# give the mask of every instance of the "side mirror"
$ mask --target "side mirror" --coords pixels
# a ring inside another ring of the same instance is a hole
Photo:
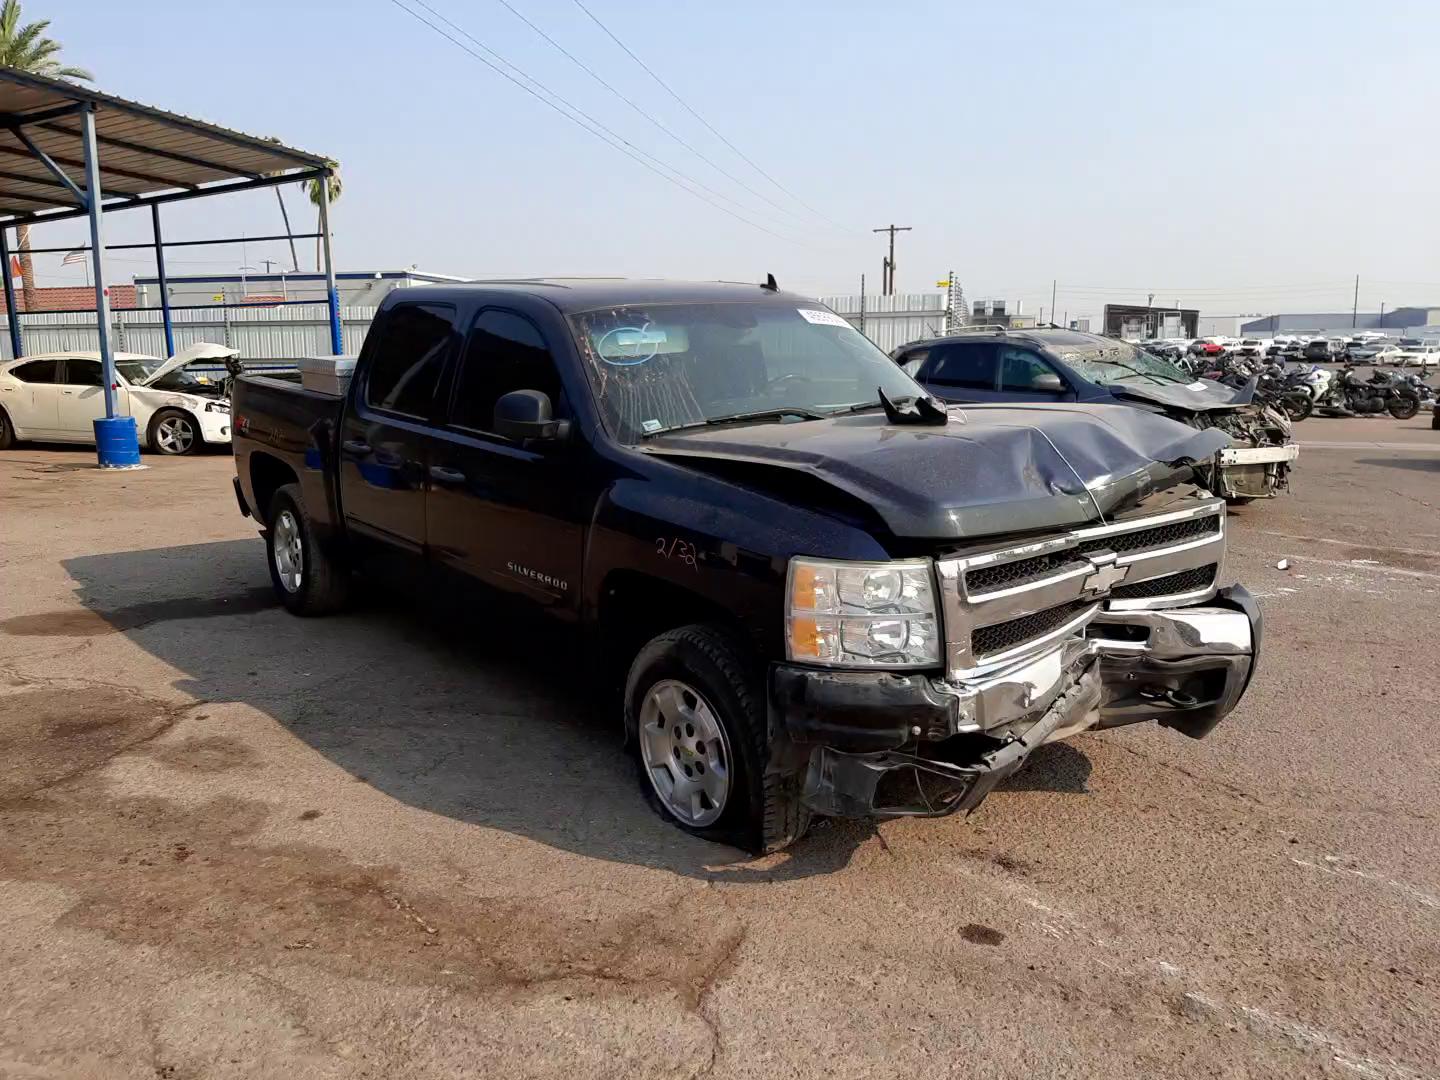
[[[1032,387],[1036,390],[1052,392],[1062,392],[1066,387],[1060,376],[1052,372],[1039,373],[1033,378]]]
[[[504,394],[497,400],[493,414],[493,429],[497,434],[515,441],[558,441],[568,437],[570,422],[553,418],[551,401],[545,393],[535,390],[516,390]]]

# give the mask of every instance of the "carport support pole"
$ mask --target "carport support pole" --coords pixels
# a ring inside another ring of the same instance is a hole
[[[176,352],[174,338],[172,316],[170,307],[164,249],[160,219],[160,204],[152,204],[152,224],[157,268],[158,286],[160,291],[166,353],[167,357],[174,356]]]
[[[338,356],[343,354],[343,336],[339,310],[337,286],[333,266],[331,248],[331,233],[329,219],[329,199],[328,188],[329,174],[318,177],[320,199],[319,204],[320,227],[322,238],[328,309],[331,327],[332,345],[332,354]]]
[[[85,192],[91,239],[91,256],[94,276],[98,342],[101,356],[107,419],[115,419],[115,371],[110,339],[110,313],[104,266],[104,247],[102,217],[102,193],[100,183],[93,107],[86,107],[81,113],[81,120],[85,173]]]
[[[106,417],[93,421],[96,441],[98,465],[102,468],[140,468],[138,439],[133,418],[129,416],[116,417],[117,378],[110,338],[110,311],[106,281],[102,216],[103,208],[93,104],[86,104],[80,114],[85,176],[85,203],[90,225],[91,253],[94,275],[98,345],[101,358]]]
[[[8,238],[9,228],[0,227],[0,277],[3,277],[3,287],[6,306],[7,321],[12,350],[12,359],[20,359],[23,355],[23,346],[12,271],[10,249]]]

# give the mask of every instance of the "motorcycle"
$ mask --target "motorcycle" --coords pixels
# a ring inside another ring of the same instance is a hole
[[[1420,403],[1417,394],[1409,384],[1397,384],[1382,375],[1379,381],[1362,379],[1355,374],[1352,366],[1347,365],[1332,382],[1329,388],[1314,404],[1315,409],[1326,415],[1337,416],[1373,415],[1386,412],[1396,419],[1409,419],[1417,414]]]

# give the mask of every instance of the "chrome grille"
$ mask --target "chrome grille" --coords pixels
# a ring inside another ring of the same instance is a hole
[[[1012,587],[1043,579],[1059,571],[1080,565],[1075,552],[1067,551],[981,567],[967,572],[965,578],[967,589],[973,595]]]
[[[978,659],[1005,652],[1028,641],[1043,637],[1059,629],[1086,610],[1097,606],[1094,601],[1078,600],[1064,605],[997,624],[976,628],[971,635],[971,651]]]
[[[1212,498],[1181,510],[1128,521],[1082,528],[1010,548],[976,552],[936,560],[941,589],[949,677],[958,681],[981,669],[998,668],[1047,651],[1059,640],[1082,632],[1088,615],[1105,604],[1120,610],[1163,606],[1173,595],[1193,595],[1215,585],[1224,553],[1224,501]]]
[[[1190,570],[1114,587],[1109,595],[1112,600],[1147,599],[1167,596],[1174,596],[1205,589],[1214,584],[1218,569],[1216,563]]]

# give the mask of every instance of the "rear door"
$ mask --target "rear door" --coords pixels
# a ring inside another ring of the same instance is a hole
[[[19,382],[18,386],[7,384],[0,386],[0,401],[15,427],[25,436],[31,438],[56,438],[59,425],[58,421],[61,361],[54,359],[36,359],[10,369],[9,374]]]
[[[945,400],[957,402],[979,402],[1001,400],[998,384],[998,344],[990,341],[969,342],[948,342],[932,345],[916,377],[932,394]]]
[[[58,400],[58,424],[63,437],[70,440],[89,442],[94,440],[93,421],[106,416],[102,366],[99,360],[71,357],[62,361],[62,379]],[[127,394],[123,388],[117,387],[115,394],[116,416],[129,415]]]
[[[345,523],[361,557],[400,554],[417,556],[409,568],[419,568],[426,540],[427,448],[435,414],[441,373],[457,342],[455,307],[447,304],[403,302],[386,309],[367,338],[357,369],[357,382],[349,408],[345,410],[339,441],[340,500]]]
[[[493,432],[494,403],[503,395],[514,390],[540,390],[550,398],[555,419],[574,419],[550,347],[540,329],[524,315],[499,307],[481,308],[469,329],[444,420],[433,436],[427,514],[430,555],[435,567],[474,579],[535,604],[564,619],[574,618],[579,606],[582,542],[587,498],[576,465],[575,443],[522,444]]]

